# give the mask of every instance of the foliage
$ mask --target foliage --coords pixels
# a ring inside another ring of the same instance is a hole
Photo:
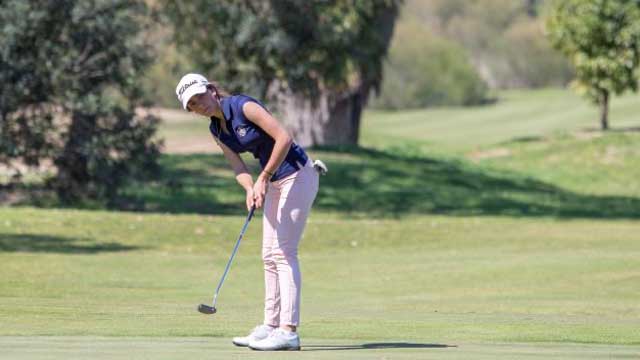
[[[397,25],[393,42],[389,51],[389,57],[384,68],[384,81],[379,97],[372,103],[376,107],[390,109],[415,108],[444,105],[475,105],[485,103],[488,97],[488,87],[468,61],[468,57],[464,50],[455,44],[432,35],[417,23],[405,22]]]
[[[510,83],[518,87],[539,88],[543,87],[556,86],[564,87],[571,79],[573,75],[573,70],[567,60],[558,52],[554,50],[544,33],[544,20],[536,18],[522,18],[507,29],[504,35],[504,41],[498,50],[499,54],[504,55],[506,62],[505,82]]]
[[[569,57],[576,70],[575,86],[590,99],[604,107],[604,116],[606,121],[606,107],[610,93],[620,94],[628,90],[638,91],[638,69],[640,62],[640,2],[635,0],[568,0],[556,2],[548,22],[549,36],[554,45]]]
[[[437,58],[440,50],[448,54],[456,52],[460,58],[456,63],[466,70],[467,62],[473,65],[477,74],[492,88],[565,86],[571,79],[574,72],[564,56],[553,48],[544,34],[544,19],[548,2],[537,0],[508,1],[500,0],[406,0],[398,19],[389,56],[398,58],[398,48],[409,46],[410,42],[425,42],[421,46],[426,53],[420,54],[420,58]],[[172,91],[177,78],[184,72],[196,70],[231,82],[233,90],[248,91],[257,95],[265,85],[256,86],[234,73],[234,78],[224,79],[224,71],[212,71],[212,68],[228,61],[224,56],[214,59],[210,57],[216,53],[203,47],[195,52],[185,52],[184,47],[177,50],[167,37],[155,42],[161,46],[159,55],[145,80],[147,90],[155,102],[163,106],[178,107]],[[399,76],[406,71],[387,61],[383,66],[383,86],[395,88],[400,83]],[[468,83],[475,83],[475,75],[468,74],[471,78],[464,78],[465,86],[450,83],[452,72],[444,71],[441,78],[430,78],[433,82],[450,84],[445,97],[449,98],[448,91],[458,94],[469,87]],[[419,27],[420,36],[402,29]],[[184,45],[200,45],[199,41],[185,40]],[[378,107],[388,105],[381,105],[380,99],[373,99],[372,104]],[[202,19],[198,22],[210,26],[215,22]],[[172,32],[172,26],[165,26],[163,31]],[[460,100],[448,100],[444,103],[455,104]],[[175,4],[172,6],[189,7],[193,5]],[[451,97],[458,99],[459,95],[452,94]],[[217,49],[225,48],[218,43]],[[208,64],[201,63],[205,57]],[[196,59],[199,64],[191,64]],[[197,11],[210,11],[205,8]]]
[[[546,4],[539,0],[433,0],[429,1],[409,0],[398,24],[414,19],[421,23],[436,36],[452,41],[465,49],[471,62],[491,88],[515,88],[565,85],[572,78],[572,71],[568,63],[558,52],[553,49],[543,32],[543,27]]]
[[[17,164],[54,166],[55,171],[50,183],[64,201],[73,201],[83,197],[114,199],[119,187],[132,177],[144,174],[153,169],[158,151],[157,144],[151,140],[157,123],[153,118],[137,116],[134,109],[141,104],[141,90],[138,83],[139,78],[152,56],[140,35],[147,27],[145,6],[142,2],[93,0],[89,1],[68,0],[62,1],[13,1],[3,1],[0,10],[0,82],[11,85],[0,88],[0,162],[10,167]]]
[[[174,91],[177,81],[177,74],[183,74],[197,70],[192,58],[181,53],[174,42],[173,27],[171,23],[162,15],[164,10],[154,0],[150,7],[152,19],[156,22],[157,26],[151,27],[145,36],[149,45],[153,47],[153,52],[155,56],[153,63],[147,68],[145,73],[141,80],[141,85],[143,89],[143,94],[146,101],[157,106],[181,109],[181,105],[177,99]]]
[[[197,67],[217,79],[222,79],[231,90],[265,94],[269,85],[275,80],[298,92],[313,94],[326,87],[336,90],[349,88],[354,80],[361,80],[377,86],[381,78],[382,68],[382,57],[386,50],[384,41],[385,33],[392,30],[379,26],[384,17],[395,16],[400,0],[351,1],[293,0],[258,0],[214,2],[203,0],[188,2],[177,2],[166,0],[163,3],[166,16],[175,24],[175,36],[185,54],[192,57]]]

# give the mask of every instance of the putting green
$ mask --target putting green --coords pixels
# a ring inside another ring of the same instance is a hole
[[[267,359],[286,358],[307,359],[463,359],[467,358],[482,359],[569,359],[636,358],[640,357],[640,346],[617,346],[574,344],[512,344],[489,343],[485,344],[438,344],[396,341],[375,342],[339,341],[334,340],[304,339],[302,352],[255,352],[245,348],[234,347],[227,338],[186,337],[154,338],[135,337],[131,338],[109,337],[0,337],[0,346],[3,350],[3,357],[17,360],[58,358],[63,359],[229,359]]]

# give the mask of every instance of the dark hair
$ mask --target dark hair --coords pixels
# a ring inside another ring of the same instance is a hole
[[[231,96],[231,94],[219,86],[216,82],[210,80],[207,86],[208,89],[212,90],[215,94],[216,99],[218,100],[219,104],[221,104],[221,96],[226,97]],[[218,130],[219,129],[223,131],[227,134],[229,134],[229,132],[227,128],[221,124],[223,123],[222,119],[220,119],[216,117],[214,117],[215,121],[217,121]],[[224,118],[224,113],[223,116]]]
[[[230,96],[231,94],[221,87],[220,88],[219,84],[211,80],[207,86],[209,89],[214,91],[216,97],[219,101],[221,96],[224,97]]]

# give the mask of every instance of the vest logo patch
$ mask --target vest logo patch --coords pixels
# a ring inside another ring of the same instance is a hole
[[[238,136],[243,137],[247,134],[247,127],[238,127],[236,131],[238,135]]]

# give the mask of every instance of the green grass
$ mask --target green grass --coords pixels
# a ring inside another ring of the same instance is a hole
[[[318,212],[311,218],[300,252],[305,280],[302,335],[307,338],[341,340],[350,344],[405,342],[421,344],[511,343],[578,343],[640,345],[637,299],[640,262],[639,223],[632,221],[557,220],[478,217],[418,216],[398,220],[344,219],[334,214]],[[0,335],[7,336],[206,336],[227,337],[241,333],[260,321],[262,288],[258,225],[251,227],[220,299],[220,313],[208,319],[195,311],[196,304],[207,300],[223,268],[242,220],[239,216],[164,215],[35,209],[0,209],[0,259],[5,275],[0,281]]]
[[[165,154],[161,159],[163,173],[152,181],[129,186],[120,207],[140,212],[127,212],[19,207],[0,209],[0,346],[10,359],[89,358],[279,358],[293,356],[312,359],[519,358],[637,358],[640,353],[640,244],[639,131],[619,131],[603,135],[583,129],[594,124],[589,106],[565,91],[545,91],[507,94],[508,101],[483,109],[445,109],[387,114],[369,111],[364,119],[363,148],[311,150],[329,165],[300,249],[304,282],[301,330],[303,354],[258,354],[231,346],[228,339],[260,323],[263,293],[258,218],[251,225],[219,298],[219,313],[209,318],[194,311],[197,304],[209,300],[244,221],[243,195],[221,154]],[[635,103],[625,97],[614,104],[613,126],[633,128]],[[180,139],[205,131],[206,123],[164,126],[162,135]]]
[[[49,359],[53,358],[76,359],[175,359],[179,358],[196,359],[274,359],[291,358],[314,359],[488,359],[599,359],[607,358],[634,359],[638,356],[637,348],[626,346],[611,346],[576,344],[522,344],[516,343],[494,344],[462,344],[452,347],[441,344],[421,344],[401,342],[385,343],[367,343],[318,339],[307,339],[301,353],[258,353],[230,346],[227,339],[217,338],[172,337],[145,338],[103,337],[85,336],[81,337],[38,337],[34,338],[8,337],[0,338],[0,346],[7,349],[3,352],[10,359]]]
[[[634,186],[629,184],[631,176],[638,174],[638,157],[626,156],[616,167],[615,183],[605,175],[593,178],[592,173],[600,171],[583,166],[593,160],[594,155],[583,148],[566,154],[565,163],[573,162],[577,165],[558,170],[552,165],[546,172],[548,177],[540,176],[547,164],[543,161],[539,164],[532,160],[522,159],[529,166],[523,171],[514,164],[521,164],[517,158],[503,164],[497,159],[484,159],[477,165],[468,160],[439,156],[421,156],[396,150],[351,149],[348,153],[325,150],[311,150],[312,157],[324,159],[330,169],[328,175],[323,178],[315,209],[357,218],[397,218],[419,214],[443,214],[459,216],[483,215],[488,216],[502,215],[535,217],[632,219],[640,217],[640,200]],[[244,194],[235,182],[234,175],[221,155],[167,155],[162,158],[164,174],[153,182],[130,187],[127,191],[128,198],[121,206],[139,210],[178,213],[201,213],[239,215],[244,214]],[[637,134],[612,136],[612,142],[620,141],[619,147],[633,152],[632,143],[640,138]],[[555,139],[548,151],[570,147],[569,140]],[[593,191],[585,192],[581,187],[583,183],[589,183]],[[600,149],[607,149],[606,141],[600,145],[588,145]]]
[[[488,147],[477,153],[480,158],[479,163],[485,168],[489,165],[494,168],[508,169],[514,172],[529,174],[545,182],[555,184],[569,190],[586,194],[596,194],[640,198],[640,183],[632,179],[640,179],[640,131],[627,131],[625,132],[615,132],[604,135],[600,132],[586,132],[549,136],[537,137],[519,141],[513,141]],[[482,158],[482,154],[500,153],[501,156]]]
[[[365,112],[362,130],[362,145],[370,147],[388,147],[407,143],[426,148],[429,152],[462,153],[484,146],[511,140],[515,138],[545,135],[555,132],[574,131],[580,129],[597,129],[599,125],[598,108],[568,90],[556,89],[512,91],[501,93],[498,103],[489,106],[462,108],[447,108],[396,112],[370,111]],[[638,95],[627,95],[612,99],[610,119],[612,128],[640,127],[640,99]]]

